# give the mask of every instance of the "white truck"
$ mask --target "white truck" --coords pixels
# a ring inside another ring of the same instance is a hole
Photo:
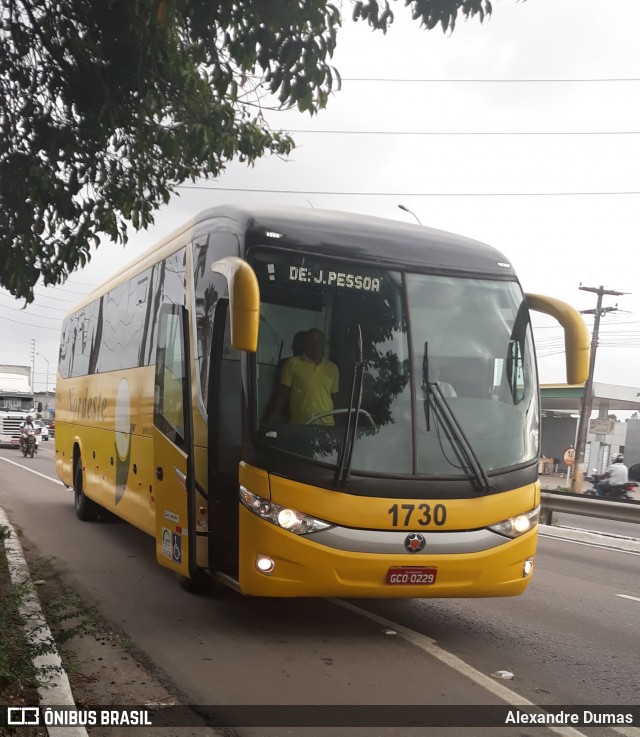
[[[35,420],[36,409],[30,382],[31,370],[29,366],[0,364],[0,445],[6,445],[19,446],[20,438],[20,424],[30,413]]]

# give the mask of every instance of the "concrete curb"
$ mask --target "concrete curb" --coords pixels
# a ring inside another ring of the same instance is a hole
[[[47,684],[38,688],[41,707],[54,706],[76,707],[68,677],[56,648],[54,639],[45,618],[36,592],[31,579],[29,570],[20,541],[4,510],[0,506],[0,525],[8,530],[8,537],[4,540],[4,544],[9,572],[13,586],[22,585],[26,587],[26,594],[20,605],[20,613],[24,621],[28,639],[35,644],[47,642],[51,651],[47,655],[35,657],[34,664],[37,669],[44,668],[52,670],[53,674]],[[55,727],[49,725],[47,729],[49,737],[89,737],[85,727],[73,726]]]

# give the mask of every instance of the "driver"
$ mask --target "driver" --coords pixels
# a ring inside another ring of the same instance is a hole
[[[326,342],[324,333],[319,329],[313,328],[304,333],[302,341],[302,354],[293,356],[284,363],[280,376],[280,381],[265,419],[266,423],[279,417],[288,402],[290,413],[290,422],[296,424],[305,424],[312,420],[312,424],[335,425],[334,417],[330,414],[312,419],[319,415],[333,412],[339,385],[339,372],[337,366],[324,358]]]

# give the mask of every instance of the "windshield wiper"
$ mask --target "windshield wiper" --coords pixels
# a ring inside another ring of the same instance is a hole
[[[430,424],[430,406],[429,397],[430,393],[429,384],[429,374],[428,351],[428,341],[426,341],[424,345],[423,364],[423,368],[422,377],[423,381],[422,385],[423,395],[425,398],[424,405],[426,429],[428,433],[431,429]]]
[[[334,485],[344,485],[350,472],[359,416],[361,405],[364,370],[362,335],[361,327],[358,323],[356,337],[356,359],[354,366],[350,398],[347,410],[347,421],[342,449],[334,478]]]
[[[476,486],[481,493],[490,493],[493,487],[479,459],[450,406],[438,383],[429,381],[428,364],[428,342],[425,342],[423,364],[423,390],[425,394],[425,418],[428,432],[430,428],[430,405],[433,400],[436,417],[443,423],[445,432],[449,441],[457,451],[461,461],[471,472]]]

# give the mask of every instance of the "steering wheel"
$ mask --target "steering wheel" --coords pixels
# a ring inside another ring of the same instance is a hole
[[[340,414],[345,414],[350,411],[346,408],[341,408],[319,413],[314,415],[303,424],[308,425],[313,424],[317,420],[328,416],[332,416]],[[374,430],[378,429],[370,413],[360,408],[357,413],[364,415]]]

